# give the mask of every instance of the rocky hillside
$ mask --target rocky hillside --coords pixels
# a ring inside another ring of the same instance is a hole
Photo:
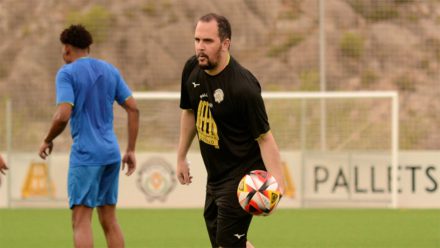
[[[273,0],[269,1],[247,0],[200,1],[194,0],[124,0],[84,0],[46,1],[0,0],[0,99],[12,98],[16,112],[17,128],[29,121],[36,123],[43,122],[44,128],[53,110],[54,94],[54,75],[62,63],[58,35],[67,24],[81,22],[91,30],[96,41],[92,48],[92,56],[108,60],[118,66],[129,84],[135,90],[179,90],[181,69],[186,59],[193,54],[193,31],[196,19],[207,12],[215,12],[227,16],[233,25],[232,54],[256,75],[265,90],[284,90],[307,91],[319,90],[319,9],[316,0]],[[369,90],[398,90],[400,94],[401,114],[401,146],[405,149],[440,149],[440,89],[439,85],[440,67],[440,0],[331,0],[326,2],[325,20],[326,42],[326,68],[327,90],[334,91]],[[0,119],[5,118],[2,112]]]

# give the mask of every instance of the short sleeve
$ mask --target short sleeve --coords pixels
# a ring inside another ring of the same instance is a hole
[[[73,86],[73,80],[70,74],[69,74],[64,70],[61,69],[57,74],[56,77],[56,104],[67,103],[71,104],[73,107],[75,100],[75,98]]]
[[[117,82],[115,99],[120,105],[124,104],[125,101],[131,96],[132,96],[132,93],[130,89],[123,78],[122,77],[119,72],[115,69],[116,73],[116,78]]]
[[[248,126],[254,139],[258,139],[261,135],[267,133],[270,129],[269,123],[263,99],[261,95],[261,91],[258,82],[254,82],[258,84],[253,88],[248,91],[243,98],[244,115],[247,120]]]
[[[192,71],[196,65],[197,61],[195,56],[192,56],[186,63],[182,72],[181,83],[181,88],[180,107],[182,109],[191,109],[191,105],[186,85],[188,78],[189,78]]]

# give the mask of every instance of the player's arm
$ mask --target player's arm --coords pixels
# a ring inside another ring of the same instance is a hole
[[[262,158],[267,170],[270,174],[274,176],[278,183],[282,194],[284,191],[284,177],[282,168],[280,155],[278,147],[272,134],[269,130],[268,132],[262,135],[257,139],[261,152]]]
[[[181,114],[180,127],[180,135],[178,147],[177,158],[177,178],[181,184],[190,184],[192,181],[192,176],[190,176],[189,165],[188,160],[187,162],[186,156],[193,140],[196,134],[195,119],[193,111],[188,109],[184,109]]]
[[[124,170],[127,164],[127,170],[126,175],[129,176],[134,172],[136,168],[135,147],[138,134],[139,124],[139,112],[136,101],[133,97],[129,97],[121,106],[125,109],[128,119],[128,144],[124,155],[122,161],[122,170]]]
[[[0,156],[0,170],[1,174],[5,175],[5,171],[9,168],[6,165],[6,164],[1,155]],[[1,176],[0,178],[0,186],[1,184]]]
[[[39,156],[44,159],[51,154],[53,147],[53,141],[56,137],[62,133],[67,125],[71,115],[72,109],[72,105],[69,103],[62,103],[57,106],[56,114],[53,115],[51,127],[46,137],[43,142],[40,146],[39,152]]]

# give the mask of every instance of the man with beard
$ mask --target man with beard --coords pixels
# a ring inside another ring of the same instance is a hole
[[[253,170],[266,170],[273,175],[278,182],[283,193],[284,183],[279,151],[270,129],[259,82],[250,72],[239,64],[229,53],[231,41],[231,28],[229,22],[225,17],[211,13],[199,18],[195,31],[195,54],[186,63],[182,74],[180,107],[182,111],[181,118],[180,136],[177,159],[177,177],[181,184],[190,184],[192,181],[186,156],[193,139],[197,133],[201,152],[208,175],[207,182],[204,217],[212,247],[253,247],[247,239],[247,233],[252,217],[240,207],[237,197],[237,187],[241,178],[247,173]]]

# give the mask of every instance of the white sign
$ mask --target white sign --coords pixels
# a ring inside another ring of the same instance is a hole
[[[286,191],[280,203],[280,208],[315,207],[362,207],[375,206],[386,207],[390,205],[392,188],[391,177],[392,173],[389,154],[379,152],[319,153],[281,152],[284,170],[286,175]],[[129,208],[198,208],[203,207],[205,198],[206,180],[207,174],[199,151],[189,153],[188,158],[191,162],[190,171],[193,178],[191,185],[180,185],[176,178],[175,169],[176,154],[172,152],[166,153],[137,153],[138,166],[135,172],[129,178],[121,171],[119,183],[119,195],[118,206]],[[29,199],[23,197],[23,189],[29,173],[30,163],[43,161],[34,154],[13,154],[6,179],[3,175],[0,190],[0,207],[17,206],[68,207],[67,198],[67,190],[68,154],[54,153],[48,162],[50,185],[55,186],[52,196]],[[407,208],[435,208],[440,206],[440,152],[406,151],[400,153],[398,175],[398,207]]]

